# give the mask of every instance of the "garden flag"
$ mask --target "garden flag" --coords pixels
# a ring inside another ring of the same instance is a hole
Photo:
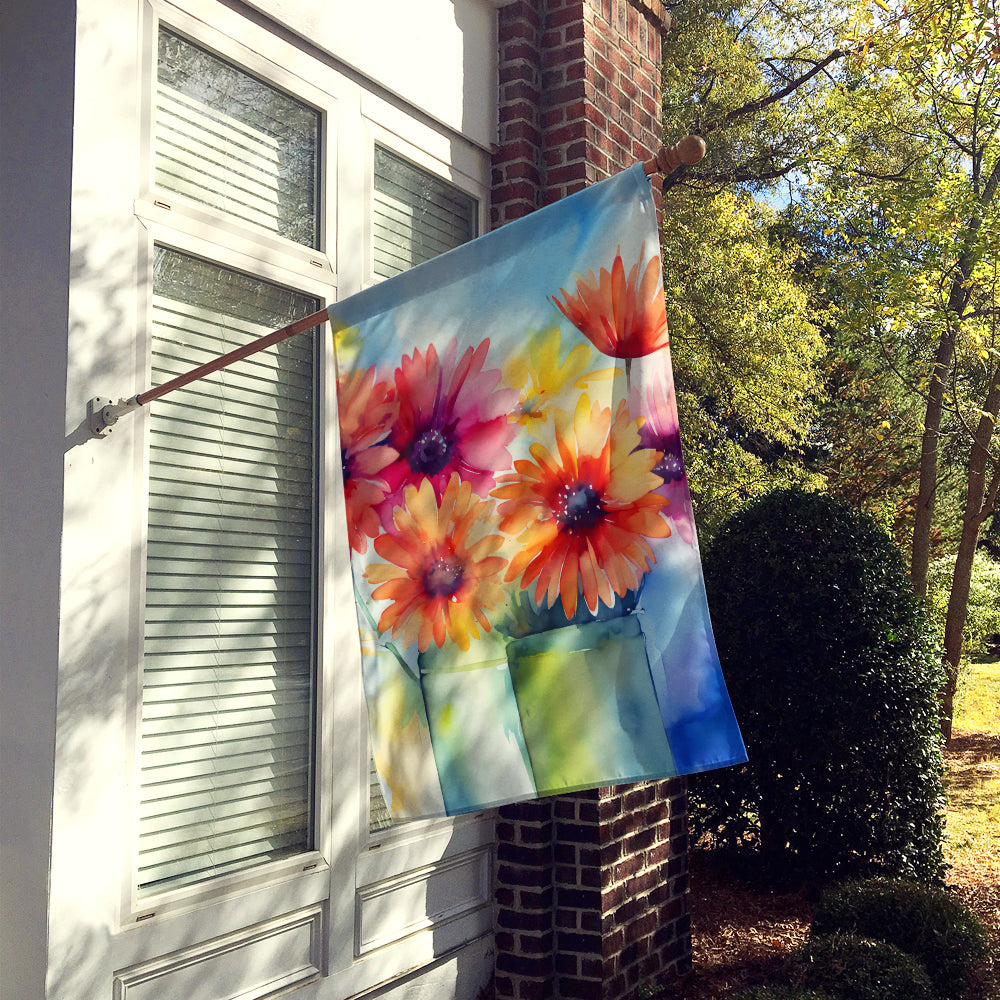
[[[715,651],[682,456],[668,347],[655,210],[648,179],[641,164],[331,307],[338,367],[340,437],[349,538],[374,759],[388,808],[395,819],[455,814],[534,797],[710,769],[746,760]]]

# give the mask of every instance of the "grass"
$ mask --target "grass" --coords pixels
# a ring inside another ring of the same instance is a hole
[[[947,822],[948,840],[946,846],[949,862],[956,867],[973,860],[979,863],[992,861],[1000,874],[1000,662],[976,663],[963,673],[956,701],[953,737],[948,749],[949,769],[947,780]]]
[[[1000,661],[990,661],[972,664],[961,676],[956,701],[953,734],[945,753],[948,769],[946,779],[947,804],[945,856],[951,867],[946,878],[948,884],[986,925],[992,940],[992,953],[982,969],[977,996],[985,1000],[1000,1000],[1000,829]]]
[[[1000,660],[974,663],[970,668],[962,671],[956,701],[955,724],[957,728],[1000,736]]]

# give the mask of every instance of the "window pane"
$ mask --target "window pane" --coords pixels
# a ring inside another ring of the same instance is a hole
[[[390,277],[464,243],[476,236],[476,201],[466,193],[377,145],[375,149],[374,208],[374,272],[380,278]]]
[[[464,243],[477,235],[477,201],[456,187],[421,169],[380,146],[376,146],[374,172],[373,236],[374,272],[380,278],[390,277]],[[393,822],[383,797],[374,762],[369,760],[369,828],[372,833],[392,826]]]
[[[196,46],[163,27],[159,33],[158,71],[155,126],[155,177],[157,186],[218,209],[237,219],[313,248],[318,245],[318,189],[319,113],[255,77]]]
[[[314,330],[285,341],[150,404],[150,468],[142,708],[139,882],[142,894],[188,884],[311,848],[314,691],[315,423]],[[154,267],[152,383],[156,385],[319,308],[311,297],[166,249],[157,248]]]

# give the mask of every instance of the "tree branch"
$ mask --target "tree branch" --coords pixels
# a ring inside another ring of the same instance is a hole
[[[772,104],[779,102],[825,69],[834,62],[847,55],[847,50],[835,49],[808,71],[802,75],[794,79],[786,86],[775,92],[727,112],[720,122],[703,127],[700,134],[706,134],[731,122],[736,119],[757,113]]]

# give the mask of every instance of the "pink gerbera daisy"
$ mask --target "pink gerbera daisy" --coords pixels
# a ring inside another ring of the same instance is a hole
[[[402,503],[404,490],[428,480],[440,500],[454,474],[470,484],[474,492],[485,497],[495,484],[494,472],[511,466],[511,457],[507,447],[519,428],[508,419],[518,402],[517,390],[497,388],[501,377],[499,369],[484,367],[489,347],[489,339],[459,355],[456,339],[451,340],[440,357],[433,345],[403,357],[395,373],[395,392],[399,410],[388,441],[400,458],[384,472],[390,491],[381,509],[382,520],[387,530],[392,524],[392,510]]]

